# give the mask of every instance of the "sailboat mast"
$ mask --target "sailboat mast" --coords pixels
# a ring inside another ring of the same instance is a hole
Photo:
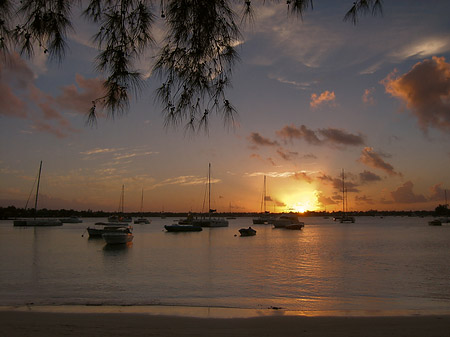
[[[120,210],[123,215],[124,211],[124,185],[122,185],[122,189],[121,200],[121,210]]]
[[[343,204],[342,208],[343,216],[345,213],[345,178],[344,169],[342,169],[342,206]]]
[[[264,188],[263,195],[264,193],[263,197],[264,213],[266,213],[266,177],[264,174]]]
[[[40,183],[40,179],[42,166],[42,161],[40,161],[40,166],[38,175],[38,179],[36,192],[35,203],[35,208],[34,206],[35,211],[35,215],[36,217],[37,209],[38,199]]]
[[[209,210],[208,212],[211,216],[210,212],[211,214],[211,204],[210,206],[211,199],[210,201],[211,197],[211,188],[210,177],[211,165],[209,162],[208,173],[208,210]]]

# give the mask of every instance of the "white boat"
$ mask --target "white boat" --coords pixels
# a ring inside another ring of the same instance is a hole
[[[273,224],[274,228],[285,228],[286,226],[293,225],[299,225],[304,226],[304,222],[300,221],[297,214],[295,213],[287,213],[281,215],[273,221]]]
[[[211,215],[217,211],[213,209],[211,209],[211,173],[210,175],[211,168],[211,164],[209,164],[208,177],[208,205],[209,211],[207,215],[200,218],[193,219],[191,223],[191,224],[195,226],[208,227],[228,227],[229,223],[226,219],[218,217],[214,217]]]
[[[13,221],[13,225],[16,226],[31,226],[35,227],[40,226],[61,226],[62,224],[61,220],[55,219],[39,219],[35,218],[33,219],[18,219]],[[42,170],[42,162],[41,160],[40,164],[38,176],[37,181],[37,185],[35,199],[35,204],[34,211],[36,215],[37,209],[39,192],[41,172]],[[28,202],[26,203],[25,209],[27,208]]]
[[[102,222],[96,222],[93,227],[87,227],[86,230],[88,233],[90,238],[101,238],[103,233],[105,233],[110,230],[115,228],[122,227],[129,227],[128,223],[122,223],[116,222],[118,223],[114,223],[106,222],[108,223]]]
[[[132,231],[130,226],[121,226],[119,227],[115,227],[105,228],[105,230],[103,234],[102,235],[103,239],[105,240],[107,244],[125,244],[132,241],[133,240],[133,236]]]

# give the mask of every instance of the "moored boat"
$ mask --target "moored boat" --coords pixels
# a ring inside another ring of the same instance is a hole
[[[131,227],[129,226],[116,227],[114,226],[105,231],[102,235],[102,237],[106,242],[108,244],[125,244],[132,241],[133,239],[133,235],[131,231]]]
[[[300,225],[304,225],[305,224],[298,219],[298,215],[293,213],[289,213],[287,214],[283,214],[273,221],[273,224],[274,228],[284,228],[289,225],[295,225],[293,224]]]
[[[240,236],[252,236],[256,235],[256,230],[250,227],[246,228],[243,228],[239,229]]]
[[[110,223],[99,222],[95,223],[94,227],[90,227],[86,228],[90,238],[101,238],[103,234],[111,230],[122,227],[128,227],[130,226],[126,223]]]
[[[149,219],[145,218],[139,218],[134,220],[134,224],[149,224],[152,222]]]
[[[197,232],[202,231],[202,228],[203,227],[190,224],[174,224],[170,225],[165,225],[164,228],[169,232]]]
[[[442,226],[442,222],[438,219],[435,219],[430,221],[427,223],[431,226]]]
[[[304,223],[300,223],[298,224],[293,224],[287,225],[286,224],[285,229],[294,230],[300,230],[304,227]]]
[[[74,216],[71,217],[58,219],[63,223],[81,223],[84,221],[79,218]]]

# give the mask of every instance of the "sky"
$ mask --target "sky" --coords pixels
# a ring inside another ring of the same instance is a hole
[[[153,51],[149,51],[139,62],[139,66],[148,76],[144,90],[132,102],[128,113],[113,119],[101,115],[96,126],[86,126],[86,114],[93,100],[101,91],[101,75],[95,71],[94,60],[97,50],[91,39],[93,27],[75,16],[75,33],[69,34],[67,54],[62,62],[51,62],[39,51],[31,61],[14,55],[12,62],[0,61],[0,206],[25,207],[38,173],[39,163],[43,162],[38,208],[117,211],[124,185],[124,211],[139,212],[143,193],[143,211],[169,212],[206,211],[206,177],[211,163],[211,207],[221,212],[263,212],[264,175],[266,178],[266,210],[273,212],[300,211],[338,211],[342,209],[342,171],[345,175],[349,211],[384,210],[432,210],[444,201],[445,190],[450,190],[450,38],[450,1],[384,0],[383,15],[361,17],[356,26],[342,20],[353,1],[315,0],[313,10],[308,10],[301,19],[287,16],[285,3],[253,2],[256,7],[255,22],[243,28],[243,38],[238,47],[240,59],[234,70],[232,86],[226,93],[238,112],[235,125],[225,125],[220,115],[211,118],[208,132],[189,133],[182,126],[165,128],[161,107],[155,101],[155,90],[160,82],[150,71]],[[163,32],[163,20],[157,19],[156,36]]]

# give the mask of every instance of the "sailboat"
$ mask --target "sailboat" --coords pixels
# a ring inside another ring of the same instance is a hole
[[[33,218],[35,219],[24,219],[14,220],[13,224],[15,225],[13,226],[61,226],[62,224],[61,220],[55,219],[36,219],[36,217]],[[34,210],[35,216],[37,212],[38,198],[39,194],[40,180],[42,168],[42,162],[41,160],[40,164],[37,182],[37,186],[35,200],[35,205]]]
[[[140,216],[139,218],[134,220],[134,224],[150,224],[150,220],[147,219],[142,216],[143,210],[143,190],[142,188],[141,201],[140,212]]]
[[[252,220],[253,222],[253,224],[268,224],[272,222],[272,217],[268,211],[266,211],[266,198],[267,200],[266,191],[266,177],[264,174],[264,185],[263,190],[262,205],[260,206],[263,206],[264,212],[260,214],[260,216]]]
[[[342,216],[340,219],[340,223],[349,222],[353,223],[355,222],[355,218],[346,214],[347,212],[348,203],[347,200],[347,191],[345,187],[345,177],[344,170],[342,170],[342,185],[343,203],[343,207]]]
[[[208,207],[209,211],[208,212],[208,216],[192,220],[192,225],[196,226],[207,227],[228,227],[229,223],[226,219],[216,217],[212,217],[212,214],[217,211],[213,209],[211,209],[211,165],[209,162],[208,171]]]
[[[116,215],[112,215],[108,217],[108,222],[130,222],[132,221],[131,217],[128,217],[124,216],[124,185],[122,185],[122,190],[120,198],[118,214]]]

